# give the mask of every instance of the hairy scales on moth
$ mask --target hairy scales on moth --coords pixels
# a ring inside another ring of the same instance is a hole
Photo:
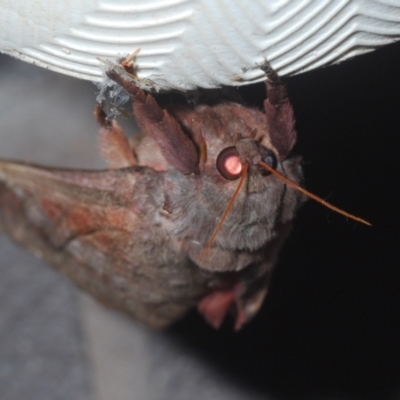
[[[290,152],[296,140],[293,111],[284,86],[267,64],[261,67],[266,72],[268,97],[264,103],[264,111],[236,103],[198,104],[193,106],[174,104],[161,108],[153,97],[121,74],[121,68],[108,70],[108,76],[127,91],[136,121],[142,131],[131,147],[122,130],[115,120],[108,121],[101,108],[97,107],[96,116],[100,123],[100,151],[110,168],[104,171],[82,171],[48,168],[0,160],[0,225],[4,231],[72,279],[80,286],[108,305],[123,310],[152,327],[162,328],[180,318],[195,305],[210,324],[217,328],[231,310],[235,313],[235,329],[239,329],[257,313],[264,299],[278,251],[289,233],[292,219],[306,196],[317,198],[300,187],[302,175],[299,157],[290,157]],[[349,217],[366,222],[338,210]]]

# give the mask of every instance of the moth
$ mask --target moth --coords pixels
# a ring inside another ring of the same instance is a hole
[[[262,110],[231,102],[188,105],[170,104],[163,109],[151,94],[147,93],[116,69],[111,68],[106,74],[128,93],[136,121],[142,133],[129,142],[116,120],[108,120],[100,105],[95,112],[101,126],[99,136],[101,154],[108,164],[108,170],[90,171],[51,168],[8,161],[0,161],[0,229],[108,306],[124,311],[152,328],[164,328],[182,317],[195,306],[213,327],[218,328],[230,312],[234,313],[236,331],[256,315],[264,300],[279,250],[290,231],[293,218],[306,196],[312,196],[300,186],[303,180],[300,157],[289,156],[297,138],[293,111],[286,90],[279,77],[267,63],[260,67],[266,74],[267,97]]]

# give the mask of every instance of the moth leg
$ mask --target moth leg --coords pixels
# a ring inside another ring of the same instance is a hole
[[[121,86],[129,93],[136,122],[143,132],[144,132],[155,140],[168,164],[177,170],[184,174],[198,173],[199,167],[199,155],[195,145],[188,135],[186,135],[178,121],[166,110],[162,109],[158,104],[152,95],[148,94],[137,86],[134,82],[123,78],[115,69],[107,70],[107,76]]]
[[[296,140],[295,121],[293,109],[288,96],[286,88],[277,73],[273,70],[268,62],[267,62],[260,66],[260,68],[266,75],[266,80],[267,98],[264,102],[264,107],[268,122],[269,131],[271,142],[278,152],[281,158],[285,158],[295,144]]]
[[[99,152],[102,158],[106,161],[109,168],[112,169],[117,169],[135,166],[137,163],[137,159],[125,134],[122,128],[115,119],[108,121],[105,114],[100,105],[98,105],[95,110],[94,114],[101,127],[99,131],[98,140]]]
[[[278,106],[288,100],[288,96],[287,91],[285,86],[282,82],[279,76],[275,70],[271,66],[268,62],[266,62],[259,67],[265,73],[266,77],[266,85],[268,97],[267,101],[273,105]]]

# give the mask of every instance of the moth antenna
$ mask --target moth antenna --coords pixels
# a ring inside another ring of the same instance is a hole
[[[231,210],[236,199],[241,189],[246,178],[249,166],[247,162],[243,164],[243,170],[237,187],[226,208],[216,228],[215,229],[211,238],[204,249],[199,259],[202,260],[211,247],[214,242],[224,223],[228,215]]]
[[[372,224],[365,220],[361,218],[351,214],[333,205],[314,194],[306,190],[290,180],[281,174],[269,165],[261,161],[259,164],[281,180],[289,186],[299,191],[308,197],[330,209],[337,213],[354,220],[368,226],[372,226]]]

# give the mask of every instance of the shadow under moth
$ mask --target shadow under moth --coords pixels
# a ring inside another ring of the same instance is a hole
[[[284,86],[275,72],[266,64],[260,67],[266,74],[267,97],[262,110],[231,102],[189,105],[170,104],[162,109],[153,96],[141,89],[117,68],[108,69],[107,75],[128,93],[136,121],[142,132],[130,142],[116,121],[108,119],[99,105],[95,112],[101,125],[99,136],[101,154],[110,168],[103,171],[86,171],[50,168],[0,160],[0,229],[107,305],[124,311],[153,328],[163,328],[174,322],[195,306],[211,325],[218,328],[230,311],[235,315],[234,329],[239,329],[257,313],[264,300],[278,252],[289,233],[295,213],[307,196],[318,199],[300,186],[302,181],[301,158],[289,156],[296,139],[293,111]],[[320,200],[325,205],[361,222],[366,222]]]

